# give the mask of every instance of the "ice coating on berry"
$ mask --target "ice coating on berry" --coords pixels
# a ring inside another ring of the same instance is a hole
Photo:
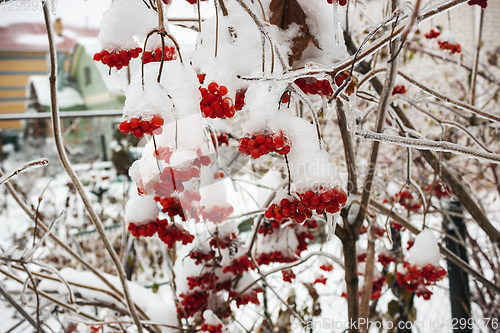
[[[177,170],[184,170],[190,167],[193,160],[194,160],[198,157],[196,152],[192,150],[178,149],[172,153],[170,160],[170,165]]]
[[[126,50],[135,48],[141,45],[149,31],[156,27],[158,20],[157,13],[153,10],[148,8],[142,1],[130,0],[114,0],[111,4],[107,11],[103,15],[98,38],[102,48],[110,50]]]
[[[409,254],[408,261],[411,265],[415,265],[419,267],[423,267],[429,263],[435,266],[439,266],[440,253],[439,252],[438,242],[432,231],[430,229],[426,229],[419,233],[415,240],[413,247],[410,249]]]

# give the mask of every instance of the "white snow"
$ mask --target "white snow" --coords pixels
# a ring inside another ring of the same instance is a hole
[[[419,267],[422,267],[430,263],[435,266],[439,266],[439,262],[440,256],[438,244],[437,240],[433,233],[430,229],[426,229],[419,233],[415,240],[413,247],[409,251],[408,261],[411,265],[415,265]]]
[[[145,224],[156,221],[159,214],[159,209],[152,196],[148,196],[142,197],[138,195],[136,190],[134,187],[131,191],[131,197],[127,202],[124,219],[126,223],[133,223],[137,225]]]

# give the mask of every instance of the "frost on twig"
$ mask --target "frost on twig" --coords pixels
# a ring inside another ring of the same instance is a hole
[[[47,165],[49,163],[48,159],[44,158],[42,158],[42,159],[29,162],[23,166],[16,169],[10,173],[0,177],[0,185],[2,185],[8,181],[11,178],[15,176],[20,173],[22,173],[29,169],[33,167],[39,167]]]
[[[445,152],[449,152],[463,155],[467,157],[475,158],[481,161],[500,164],[500,154],[488,153],[465,147],[452,143],[444,141],[436,141],[417,139],[407,138],[398,136],[375,133],[370,131],[359,130],[354,133],[361,137],[369,140],[392,143],[403,146],[424,150],[431,150]]]

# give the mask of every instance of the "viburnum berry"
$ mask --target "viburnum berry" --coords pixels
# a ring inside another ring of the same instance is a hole
[[[137,58],[142,51],[143,50],[139,47],[134,49],[126,50],[111,50],[113,51],[103,50],[94,54],[93,59],[94,61],[101,62],[111,68],[115,67],[118,71],[125,66],[128,66],[132,58]]]
[[[391,262],[395,262],[395,259],[391,252],[385,251],[383,252],[378,254],[378,262],[380,262],[384,267],[388,266]]]
[[[222,146],[224,144],[229,145],[229,133],[221,132],[222,133],[216,132],[217,136],[217,141],[218,147]],[[212,135],[212,142],[215,148],[216,144],[216,141],[214,137]]]
[[[132,133],[136,138],[141,138],[145,134],[151,135],[156,134],[161,134],[161,127],[164,123],[164,119],[159,115],[155,115],[149,119],[136,118],[132,118],[128,120],[122,122],[119,126],[119,130],[124,134]]]
[[[342,72],[338,74],[337,74],[334,79],[335,84],[339,87],[342,85],[345,80],[350,75],[346,72]]]
[[[431,30],[423,36],[427,39],[433,39],[438,37],[442,34],[440,33],[442,32],[432,29]]]
[[[372,300],[376,300],[380,298],[382,288],[386,281],[386,279],[385,275],[380,275],[380,277],[376,279],[373,280],[372,291],[371,298]]]
[[[195,276],[187,277],[187,281],[189,289],[192,290],[198,287],[201,289],[214,289],[216,284],[217,279],[218,281],[218,276],[212,271],[203,274],[199,276]]]
[[[341,6],[345,6],[347,4],[347,0],[328,0],[326,1],[330,4],[333,4],[334,1],[340,5]]]
[[[398,202],[404,207],[408,210],[411,211],[416,212],[420,210],[421,206],[421,204],[412,200],[415,198],[413,196],[409,190],[403,190],[399,196],[399,198]],[[398,199],[398,194],[396,194],[394,198]]]
[[[311,209],[306,208],[298,199],[294,198],[284,198],[280,200],[279,204],[272,203],[265,212],[265,217],[269,219],[274,219],[271,223],[274,228],[278,228],[281,222],[288,219],[292,219],[298,223],[303,223],[306,219],[312,217],[312,213]]]
[[[321,270],[329,272],[333,270],[334,269],[333,265],[332,265],[329,263],[323,263],[320,267]]]
[[[325,285],[327,280],[327,278],[322,275],[321,275],[317,277],[316,277],[313,283],[314,284],[320,283]]]
[[[222,331],[223,325],[219,323],[219,324],[216,325],[206,324],[204,321],[201,325],[201,330],[206,332],[213,333],[222,333]]]
[[[237,239],[237,235],[233,232],[229,234],[222,237],[216,234],[210,239],[209,244],[212,247],[218,249],[225,249],[232,246],[236,239]]]
[[[281,155],[285,155],[289,153],[291,149],[291,142],[281,131],[277,132],[271,132],[266,130],[262,133],[257,133],[244,137],[239,140],[239,151],[242,155],[246,156],[250,155],[254,158],[258,158],[269,153],[277,153]]]
[[[471,6],[473,5],[477,5],[484,9],[487,7],[487,0],[470,0],[466,3]]]
[[[432,292],[423,286],[419,286],[417,290],[416,291],[416,295],[417,297],[421,297],[425,300],[429,300],[431,298]]]
[[[361,253],[357,254],[357,261],[361,263],[361,262],[365,262],[367,258],[367,256],[366,251],[365,253]]]
[[[153,51],[145,51],[143,55],[143,60],[145,65],[146,64],[152,62],[161,62],[162,50],[161,46],[157,46]],[[177,59],[177,55],[176,50],[174,46],[165,46],[164,49],[164,55],[163,60],[165,61],[169,61]]]
[[[430,263],[422,267],[416,265],[412,265],[407,262],[404,262],[403,267],[405,267],[407,271],[407,276],[404,278],[408,281],[412,280],[416,280],[420,281],[423,285],[429,285],[433,284],[438,281],[442,280],[446,275],[446,271],[440,265],[436,266]]]
[[[255,269],[255,267],[252,262],[248,255],[244,254],[244,255],[232,260],[230,265],[223,268],[223,273],[231,272],[234,276],[235,275],[241,274],[246,271]]]
[[[192,4],[196,4],[197,2],[197,0],[185,0],[189,3]],[[207,0],[199,0],[202,1],[209,1]]]
[[[434,196],[438,197],[439,198],[445,198],[450,196],[451,190],[446,184],[444,184],[440,181],[439,181],[435,184],[434,189]],[[426,191],[430,191],[431,189],[431,185],[429,185],[426,187]]]
[[[399,230],[403,229],[404,230],[403,226],[400,224],[394,221],[390,222],[392,223],[392,226],[396,231]]]
[[[337,213],[345,204],[347,200],[347,196],[343,189],[338,186],[330,188],[326,188],[320,187],[318,191],[308,190],[301,192],[296,192],[299,197],[302,205],[312,210],[315,210],[318,215],[321,215],[325,212],[332,214]]]
[[[409,239],[407,243],[407,248],[406,248],[408,252],[411,248],[412,248],[415,242],[415,237],[414,239],[413,237]]]
[[[181,293],[178,297],[182,300],[176,305],[179,318],[186,318],[193,317],[197,313],[206,309],[208,301],[208,295],[207,291],[202,290],[198,290],[187,294]]]
[[[195,237],[192,235],[180,225],[175,223],[168,224],[168,220],[162,220],[158,219],[157,222],[160,227],[158,231],[158,235],[161,240],[167,245],[169,249],[172,249],[176,241],[182,242],[183,245],[187,245],[188,243],[192,243]]]
[[[405,86],[403,85],[397,85],[393,87],[392,95],[401,94],[405,94],[407,91]]]
[[[157,232],[158,228],[156,221],[151,221],[151,222],[144,224],[136,225],[135,223],[131,222],[130,222],[128,226],[128,230],[130,231],[132,236],[138,238],[142,236],[143,237],[151,237]]]
[[[314,95],[318,95],[326,97],[332,96],[334,92],[328,80],[318,80],[314,78],[297,78],[294,82],[304,93]]]
[[[256,305],[260,305],[257,294],[263,292],[262,288],[258,287],[256,287],[235,298],[234,297],[239,294],[235,291],[230,291],[229,296],[235,300],[238,308],[241,306],[239,305],[245,305],[249,303],[252,303]]]
[[[195,248],[190,252],[189,257],[194,260],[196,265],[200,265],[200,264],[204,263],[205,266],[211,266],[209,263],[215,258],[216,254],[217,253],[213,250],[207,250],[197,249]]]
[[[438,41],[438,45],[440,49],[445,50],[449,50],[452,54],[457,53],[461,53],[461,48],[460,44],[452,44],[448,42],[444,41]]]
[[[284,269],[286,270],[282,270],[283,281],[286,282],[292,283],[292,280],[296,278],[296,276],[292,269]]]
[[[200,103],[200,107],[202,114],[203,118],[232,118],[235,114],[236,111],[231,98],[226,96],[228,92],[227,86],[219,85],[215,82],[211,82],[206,88],[201,87],[199,88],[201,95],[202,99]]]
[[[233,213],[234,209],[231,205],[229,205],[225,207],[220,207],[216,205],[209,207],[201,207],[200,210],[202,217],[204,220],[208,220],[215,223],[221,223],[227,219],[227,217]]]
[[[238,110],[236,111],[242,110],[243,107],[245,103],[245,98],[246,90],[241,90],[237,92],[236,93],[234,103],[235,110]]]

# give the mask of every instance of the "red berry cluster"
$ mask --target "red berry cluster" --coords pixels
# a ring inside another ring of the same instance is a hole
[[[283,281],[286,282],[292,283],[292,280],[296,278],[296,276],[292,269],[284,269],[286,270],[282,270]]]
[[[380,262],[384,267],[388,266],[391,262],[395,262],[395,260],[394,256],[390,253],[386,252],[383,252],[378,254],[378,262]]]
[[[237,236],[233,231],[232,233],[222,237],[215,235],[212,237],[209,243],[211,247],[216,248],[225,249],[233,246],[233,244],[237,238]]]
[[[487,7],[487,0],[470,0],[466,3],[471,6],[473,5],[477,5],[484,9]]]
[[[145,51],[143,55],[144,60],[144,64],[146,64],[152,62],[159,62],[161,61],[162,51],[161,46],[157,46],[153,51]],[[177,57],[176,51],[175,47],[171,46],[165,46],[164,49],[164,55],[163,59],[164,61],[168,61],[175,60]]]
[[[153,186],[156,196],[161,197],[170,197],[175,191],[182,192],[184,191],[184,185],[181,183],[188,181],[193,178],[198,178],[200,175],[200,169],[202,165],[207,167],[211,162],[210,156],[202,156],[201,150],[197,151],[198,156],[192,162],[190,167],[183,166],[183,170],[178,170],[168,166],[164,168],[160,176],[160,182],[155,183]],[[159,152],[160,158],[169,160],[170,156],[167,149]],[[189,210],[187,206],[184,210]],[[190,202],[187,200],[186,204]]]
[[[406,248],[408,252],[411,248],[412,248],[415,242],[415,238],[411,237],[413,238],[410,238],[407,242],[407,248]]]
[[[364,262],[365,262],[367,257],[367,253],[365,252],[363,253],[358,253],[357,256],[357,260],[359,263]]]
[[[383,287],[386,282],[386,278],[385,275],[381,275],[379,278],[373,281],[371,298],[372,300],[376,300],[380,298],[381,296],[382,287]]]
[[[160,228],[157,232],[160,239],[167,245],[169,249],[172,249],[176,241],[182,242],[183,246],[193,242],[194,236],[192,235],[180,225],[175,223],[171,224],[168,224],[168,220],[165,219],[163,220],[158,219],[157,222]]]
[[[461,48],[460,44],[452,44],[448,42],[444,41],[438,41],[439,48],[443,50],[449,50],[452,54],[457,53],[461,53]]]
[[[440,31],[437,31],[433,29],[431,29],[431,30],[423,36],[427,39],[433,39],[439,37],[441,33]]]
[[[230,204],[226,207],[220,207],[216,205],[215,206],[207,207],[201,207],[200,211],[203,219],[208,220],[215,223],[222,223],[234,210],[234,209]]]
[[[310,209],[315,210],[318,215],[322,215],[325,211],[330,214],[337,213],[345,204],[347,200],[347,196],[343,189],[337,186],[329,189],[321,188],[316,193],[312,190],[308,190],[302,193],[296,193],[299,197],[301,202],[305,207]]]
[[[325,285],[327,280],[327,278],[322,275],[321,275],[317,277],[316,277],[313,283],[314,284],[320,283]]]
[[[275,219],[271,222],[275,228],[279,227],[279,223],[288,218],[292,219],[298,223],[303,223],[306,219],[312,217],[312,213],[311,209],[306,208],[298,199],[293,199],[283,198],[279,204],[271,204],[269,208],[265,212],[265,217],[269,219]]]
[[[137,58],[142,51],[140,47],[133,49],[129,50],[111,51],[103,50],[100,52],[94,54],[93,60],[99,62],[99,61],[111,68],[116,67],[117,71],[118,70],[125,66],[128,66],[131,58]]]
[[[182,299],[177,306],[177,313],[179,318],[188,318],[193,316],[200,311],[204,311],[206,309],[208,301],[208,295],[207,291],[196,291],[186,294],[182,293],[178,296]]]
[[[238,258],[232,260],[230,265],[225,267],[224,266],[223,273],[231,272],[234,275],[242,274],[242,273],[251,269],[251,270],[255,269],[255,267],[252,262],[248,256],[248,255],[244,254]]]
[[[255,134],[251,136],[244,137],[239,140],[239,151],[242,155],[246,156],[250,155],[254,158],[259,158],[259,157],[273,152],[281,155],[285,155],[289,153],[291,148],[291,143],[289,139],[280,131],[279,133],[268,133],[265,130],[263,134]]]
[[[426,288],[422,286],[420,286],[416,291],[416,295],[417,297],[421,297],[425,300],[429,300],[431,298],[432,292]]]
[[[157,232],[158,228],[156,221],[151,221],[150,223],[137,225],[132,222],[128,224],[128,230],[131,232],[132,236],[138,238],[142,236],[143,237],[151,237]]]
[[[196,4],[197,2],[197,0],[185,0],[189,3],[192,4]],[[202,1],[209,1],[207,0],[199,0]]]
[[[213,271],[209,271],[202,275],[193,277],[187,277],[188,286],[190,290],[192,290],[197,287],[201,289],[205,289],[207,286],[210,290],[215,288],[215,283],[218,279],[218,277]]]
[[[141,138],[145,134],[153,135],[153,133],[157,134],[161,134],[161,132],[157,131],[164,123],[164,119],[159,115],[155,115],[150,119],[146,120],[141,118],[132,118],[129,120],[123,121],[119,126],[119,130],[124,134],[132,133],[135,138]]]
[[[260,305],[260,303],[258,299],[258,293],[263,292],[262,288],[258,287],[256,287],[245,293],[235,298],[234,299],[238,308],[241,306],[239,305],[245,305],[249,303],[252,303],[256,305]],[[231,298],[235,297],[238,293],[234,291],[232,291],[228,294]]]
[[[190,258],[194,260],[196,265],[201,265],[199,264],[205,263],[206,266],[209,266],[209,262],[215,258],[216,254],[217,253],[213,250],[206,251],[201,249],[194,249],[194,250],[190,252]]]
[[[393,87],[392,95],[401,94],[405,94],[407,91],[405,86],[403,85],[397,85]]]
[[[206,332],[213,333],[222,333],[222,328],[223,328],[222,324],[213,325],[211,324],[206,324],[204,321],[201,325],[201,330]]]
[[[434,196],[435,196],[439,198],[445,198],[450,196],[451,190],[447,185],[442,183],[443,182],[437,182],[434,187]],[[430,191],[431,189],[431,185],[429,185],[426,187],[426,191]]]
[[[207,88],[199,88],[201,93],[202,99],[200,103],[200,107],[202,114],[203,118],[225,118],[223,117],[231,118],[234,116],[236,111],[231,98],[229,97],[224,97],[228,92],[227,86],[219,85],[215,82],[211,82]]]
[[[222,132],[224,133],[217,133],[217,142],[219,147],[223,145],[224,144],[229,145],[229,135],[230,134]],[[216,141],[214,137],[212,135],[212,142],[215,148],[216,144]]]
[[[332,265],[329,263],[323,263],[320,267],[321,270],[329,272],[333,270],[334,269],[333,265]]]
[[[386,231],[385,228],[381,227],[377,225],[375,225],[372,227],[374,232],[376,236],[381,237],[383,237]]]
[[[340,5],[341,6],[345,6],[347,4],[347,0],[328,0],[326,1],[330,4],[333,4],[334,1]]]
[[[409,211],[418,212],[421,207],[421,204],[413,201],[414,197],[413,196],[409,190],[403,190],[399,196],[399,198],[398,202]],[[398,194],[396,194],[395,196],[396,200],[398,198]]]
[[[241,90],[236,93],[235,98],[234,106],[237,111],[242,110],[243,107],[245,103],[245,98],[246,90]]]
[[[314,78],[298,78],[294,82],[304,93],[314,95],[318,95],[328,97],[330,97],[334,92],[328,80],[318,80]]]
[[[182,218],[183,221],[186,221],[186,217],[185,217],[183,209],[181,205],[180,199],[176,196],[172,196],[170,197],[154,197],[155,201],[159,202],[162,207],[162,212],[168,214],[170,218],[171,217],[178,215]]]
[[[404,229],[402,225],[394,221],[391,222],[394,229],[394,230],[398,231],[399,230],[403,230],[404,232]]]
[[[407,275],[406,279],[408,280],[419,281],[421,284],[428,285],[432,284],[443,279],[446,274],[445,269],[440,266],[435,266],[430,263],[422,267],[418,267],[417,265],[411,266],[407,261],[403,265],[407,270]]]

